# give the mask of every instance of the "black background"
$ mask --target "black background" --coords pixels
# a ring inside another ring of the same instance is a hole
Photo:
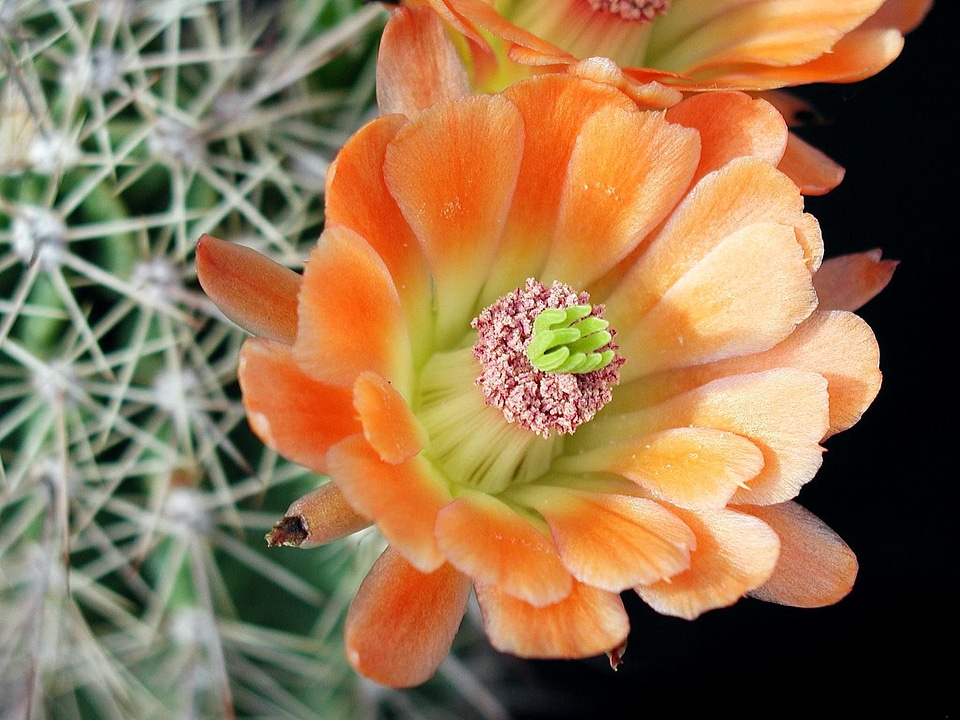
[[[890,286],[859,312],[872,326],[880,342],[883,386],[877,399],[857,426],[829,440],[822,471],[802,492],[798,500],[832,526],[856,552],[861,567],[854,591],[838,605],[813,611],[782,607],[748,599],[690,622],[656,615],[634,596],[624,595],[633,626],[624,665],[614,674],[604,658],[583,662],[531,662],[516,667],[515,692],[507,695],[512,714],[520,720],[616,716],[627,718],[689,717],[710,714],[777,718],[803,712],[834,717],[838,711],[878,711],[889,717],[955,717],[960,707],[958,527],[958,329],[956,244],[960,194],[956,175],[960,118],[957,106],[960,12],[954,0],[939,0],[923,24],[909,36],[902,56],[880,75],[857,84],[811,87],[801,94],[815,102],[828,124],[804,128],[800,134],[848,168],[844,183],[826,197],[808,199],[807,208],[820,220],[828,256],[881,247],[885,256],[902,260]]]

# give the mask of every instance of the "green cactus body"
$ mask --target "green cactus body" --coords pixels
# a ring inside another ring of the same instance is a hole
[[[280,4],[209,0],[152,3],[135,0],[0,2],[0,568],[0,711],[23,717],[165,718],[270,715],[299,718],[378,717],[381,705],[347,668],[339,636],[342,613],[380,548],[373,539],[345,542],[328,550],[264,554],[263,533],[293,500],[318,480],[265,450],[247,429],[235,381],[235,364],[243,333],[220,315],[195,285],[193,243],[208,231],[248,244],[297,269],[321,229],[324,173],[341,143],[372,113],[374,49],[386,12],[351,0],[308,0]]]

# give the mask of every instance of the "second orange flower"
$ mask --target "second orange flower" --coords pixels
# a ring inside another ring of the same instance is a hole
[[[831,0],[540,0],[406,0],[409,5],[431,5],[466,42],[476,85],[487,90],[500,88],[540,66],[569,63],[595,56],[610,58],[638,80],[657,80],[690,90],[735,89],[755,91],[820,82],[853,82],[878,73],[898,56],[903,46],[903,36],[917,25],[929,9],[933,0],[862,0],[842,2]]]

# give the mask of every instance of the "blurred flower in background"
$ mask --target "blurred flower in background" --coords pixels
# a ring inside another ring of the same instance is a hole
[[[483,89],[498,89],[541,66],[567,63],[594,56],[611,58],[636,80],[656,80],[685,89],[714,89],[765,90],[815,82],[854,82],[879,72],[900,54],[904,34],[918,25],[931,5],[933,0],[868,0],[840,3],[817,0],[734,0],[726,3],[707,0],[408,0],[407,5],[430,5],[463,36],[476,84]]]

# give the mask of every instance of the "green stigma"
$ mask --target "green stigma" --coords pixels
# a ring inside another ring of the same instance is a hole
[[[615,354],[612,349],[597,352],[612,341],[612,334],[606,330],[609,323],[601,318],[589,315],[593,309],[591,305],[586,304],[562,308],[546,308],[534,319],[532,336],[526,350],[527,357],[535,368],[547,373],[587,373],[606,367],[613,359]]]

